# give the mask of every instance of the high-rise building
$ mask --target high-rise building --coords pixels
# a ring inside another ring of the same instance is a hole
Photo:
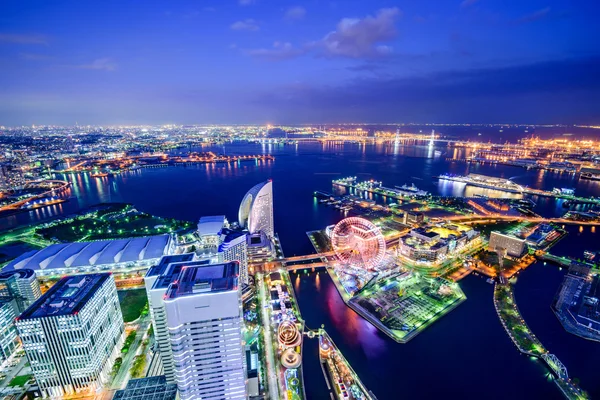
[[[526,240],[518,238],[514,236],[503,234],[495,231],[491,233],[489,242],[488,247],[489,251],[496,251],[500,248],[502,249],[506,249],[506,254],[514,257],[518,257],[522,256],[525,251],[526,245]]]
[[[150,268],[145,275],[144,280],[146,291],[148,298],[149,310],[151,315],[156,346],[161,358],[163,372],[168,383],[175,383],[175,374],[168,331],[166,321],[166,316],[163,299],[168,287],[176,278],[181,270],[181,266],[186,262],[192,262],[195,254],[192,253],[177,255],[163,256],[158,264]]]
[[[219,261],[239,261],[239,266],[240,282],[246,285],[249,283],[248,276],[249,275],[248,268],[248,256],[247,235],[243,232],[227,230],[223,232],[223,237],[221,245],[219,247]]]
[[[118,355],[124,338],[124,325],[113,275],[106,273],[64,277],[59,281],[16,319],[16,326],[33,373],[44,397],[57,397],[75,394],[91,393],[101,387],[107,380],[114,362]]]
[[[179,393],[181,400],[202,399],[246,399],[246,389],[245,354],[242,342],[242,314],[241,291],[238,283],[239,265],[236,261],[219,264],[183,268],[177,280],[171,284],[165,296],[165,305]]]
[[[18,338],[14,322],[15,319],[18,314],[16,301],[14,298],[1,296],[0,299],[0,363],[10,357],[16,349],[18,345]]]
[[[187,253],[178,255],[164,256],[158,264],[149,269],[144,279],[153,326],[156,347],[160,355],[162,365],[162,369],[168,383],[175,383],[175,371],[170,339],[167,323],[164,299],[167,290],[170,284],[177,280],[181,271],[185,267],[202,265],[206,265],[214,260],[210,259],[194,261],[194,253]]]
[[[244,197],[241,203],[238,214],[239,223],[242,228],[246,228],[250,234],[261,232],[271,239],[274,237],[273,199],[272,186],[272,180],[257,184],[248,191]]]
[[[15,299],[18,308],[18,312],[21,313],[41,296],[41,290],[34,271],[30,269],[20,269],[0,272],[0,297],[11,297]]]
[[[8,359],[17,348],[19,342],[16,328],[14,324],[15,318],[41,296],[41,290],[34,271],[29,269],[8,271],[0,273],[0,361]]]

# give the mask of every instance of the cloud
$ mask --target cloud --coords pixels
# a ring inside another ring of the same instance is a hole
[[[29,34],[0,34],[0,42],[10,43],[15,44],[39,44],[44,45],[48,44],[47,38],[43,35]]]
[[[600,68],[600,57],[556,60],[498,68],[489,68],[464,71],[445,71],[418,77],[381,77],[365,75],[336,86],[304,84],[273,88],[267,92],[259,93],[258,101],[266,106],[277,106],[279,110],[290,110],[290,116],[310,120],[322,109],[327,109],[326,117],[330,120],[353,118],[358,121],[392,121],[409,120],[463,122],[512,122],[516,123],[547,122],[573,123],[580,119],[598,118],[596,111],[600,105],[600,98],[596,95],[600,87],[600,76],[596,73]]]
[[[83,64],[75,65],[74,68],[81,69],[94,70],[111,71],[115,71],[118,65],[109,58],[100,58],[94,60],[88,64]]]
[[[541,9],[531,13],[523,16],[513,21],[514,24],[521,24],[533,22],[544,18],[548,16],[549,15],[551,10],[549,6],[545,8]]]
[[[294,58],[303,54],[307,51],[304,49],[294,47],[291,43],[287,42],[275,42],[271,48],[265,48],[253,49],[245,50],[244,53],[253,57],[270,61],[280,61],[289,59]]]
[[[231,30],[244,31],[258,31],[260,28],[257,22],[253,19],[246,19],[246,20],[234,22],[234,23],[230,25]]]
[[[463,8],[471,6],[477,3],[480,0],[463,0],[460,5],[461,8]]]
[[[300,6],[296,6],[288,9],[283,17],[287,20],[300,20],[304,18],[306,14],[306,9]]]
[[[251,5],[255,3],[255,0],[239,0],[238,3],[238,4],[242,6],[246,6]]]
[[[362,19],[352,18],[344,18],[337,25],[336,30],[329,33],[322,39],[311,44],[323,56],[328,57],[371,58],[383,56],[392,53],[392,48],[383,44],[397,37],[396,22],[401,15],[399,8],[385,8],[379,10],[375,16],[368,16]]]

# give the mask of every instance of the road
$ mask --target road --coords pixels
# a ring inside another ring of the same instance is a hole
[[[131,325],[137,326],[136,336],[135,339],[131,345],[127,354],[123,358],[123,362],[119,370],[112,383],[111,388],[116,389],[123,389],[129,379],[129,371],[132,365],[133,360],[138,353],[139,347],[142,342],[144,336],[148,329],[151,322],[150,314],[145,315]]]
[[[264,280],[262,275],[258,275],[259,298],[262,315],[264,338],[265,336],[265,343],[267,367],[267,378],[268,382],[269,398],[278,400],[280,399],[277,372],[275,372],[276,368],[275,356],[273,352],[272,331],[269,314],[264,299],[268,298],[264,288]]]

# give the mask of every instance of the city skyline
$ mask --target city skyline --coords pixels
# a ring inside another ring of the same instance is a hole
[[[0,125],[159,124],[221,123],[276,124],[361,122],[372,123],[423,121],[457,123],[565,123],[598,124],[599,99],[595,94],[600,82],[595,73],[600,64],[598,44],[592,39],[600,34],[594,18],[600,6],[595,1],[579,1],[576,7],[564,0],[548,0],[506,5],[499,1],[451,1],[440,4],[412,4],[400,1],[288,2],[233,0],[225,2],[206,2],[201,5],[188,1],[139,7],[132,3],[111,2],[95,5],[67,2],[55,6],[36,1],[25,6],[17,2],[6,2],[1,6],[0,55],[1,78]]]

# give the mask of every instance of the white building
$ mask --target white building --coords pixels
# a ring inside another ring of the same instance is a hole
[[[518,238],[514,236],[503,234],[495,231],[491,233],[488,248],[489,251],[495,251],[499,248],[506,249],[507,253],[506,254],[510,256],[517,257],[522,256],[525,251],[526,245],[526,240]]]
[[[81,273],[90,273],[104,270],[109,271],[136,269],[144,269],[158,262],[161,257],[166,254],[172,254],[174,243],[169,234],[153,236],[114,240],[105,240],[90,242],[81,242],[58,244],[54,244],[38,251],[27,252],[7,265],[2,271],[26,269],[33,269],[38,276],[48,276]]]
[[[27,308],[41,296],[41,291],[39,283],[36,277],[35,271],[28,269],[22,269],[20,270],[12,270],[4,272],[0,272],[0,297],[10,297],[15,299],[19,314]]]
[[[238,284],[239,266],[236,261],[227,263],[183,268],[176,282],[172,283],[165,296],[167,320],[175,366],[177,384],[180,398],[184,400],[201,399],[246,399],[245,351],[242,342],[242,313],[241,292]]]
[[[251,235],[262,231],[270,240],[274,237],[273,199],[272,184],[272,180],[257,184],[247,192],[242,201],[238,213],[239,223],[242,228],[246,228]]]
[[[14,322],[15,319],[18,314],[16,300],[12,298],[1,297],[0,300],[0,364],[5,360],[9,358],[17,348],[18,344],[18,338]]]
[[[197,230],[200,240],[201,245],[207,247],[218,247],[220,243],[220,234],[222,230],[228,228],[229,224],[225,216],[207,216],[201,217],[197,226]]]
[[[14,271],[4,272],[0,273],[0,362],[9,358],[17,348],[19,342],[16,328],[14,324],[15,318],[37,300],[41,295],[40,287],[33,270],[26,269]]]
[[[175,373],[170,341],[166,319],[166,314],[164,302],[164,297],[169,285],[178,277],[182,267],[188,263],[193,263],[194,254],[192,253],[178,255],[164,256],[157,265],[150,268],[145,275],[144,280],[153,327],[156,345],[160,355],[163,371],[168,383],[175,383]]]
[[[230,261],[239,261],[239,266],[240,282],[246,285],[249,283],[248,277],[249,273],[248,268],[248,253],[247,236],[245,233],[237,231],[228,231],[223,237],[221,245],[219,247],[219,262]]]
[[[16,325],[34,375],[44,397],[58,397],[75,394],[92,394],[108,380],[114,361],[120,353],[120,349],[124,338],[124,325],[113,275],[106,273],[66,277],[60,280],[28,309],[17,318]]]

